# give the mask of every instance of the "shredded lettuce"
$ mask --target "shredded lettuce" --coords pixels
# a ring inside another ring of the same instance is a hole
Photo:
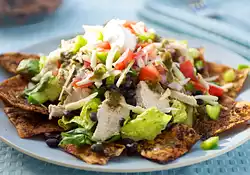
[[[171,112],[174,119],[174,121],[172,122],[177,123],[182,123],[186,121],[188,116],[186,110],[186,105],[183,103],[179,101],[175,100],[173,100],[173,103],[171,107],[174,108],[179,109],[177,110],[172,110]]]
[[[172,116],[165,114],[160,111],[155,107],[153,107],[146,110],[146,111],[139,115],[134,119],[130,121],[125,125],[121,128],[121,133],[123,138],[129,138],[136,141],[147,139],[145,140],[153,140],[157,135],[161,133],[161,132],[166,126],[169,122],[171,120]]]
[[[90,113],[93,112],[97,112],[98,107],[101,103],[100,99],[99,98],[95,98],[91,100],[83,105],[80,115],[81,116],[76,116],[69,120],[68,121],[66,117],[61,117],[63,118],[58,121],[58,125],[63,128],[67,130],[73,127],[77,124],[78,126],[86,129],[87,130],[91,130],[92,128],[95,124],[90,118]]]
[[[79,147],[86,144],[90,145],[94,142],[91,140],[92,134],[92,133],[83,128],[78,128],[67,132],[65,132],[61,134],[62,138],[61,143],[60,141],[59,145],[62,146],[66,145],[71,144],[75,145]]]

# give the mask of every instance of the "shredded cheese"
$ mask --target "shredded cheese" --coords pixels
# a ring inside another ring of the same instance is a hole
[[[75,66],[74,64],[69,72],[69,74],[62,88],[61,92],[59,96],[59,101],[62,100],[62,97],[67,87],[68,86],[73,75],[75,70]]]
[[[175,63],[173,63],[172,66],[173,72],[176,77],[180,80],[184,80],[185,78],[185,77],[182,72],[178,69]]]
[[[188,104],[192,106],[198,106],[197,103],[196,99],[192,96],[187,95],[183,93],[177,91],[171,90],[171,92],[170,97],[171,97],[180,101],[184,103]]]
[[[218,74],[217,76],[207,77],[209,78],[204,78],[205,81],[210,82],[217,80],[219,78]]]
[[[228,92],[229,89],[233,88],[234,84],[233,83],[230,83],[226,84],[220,87],[226,92]]]
[[[115,47],[112,47],[107,56],[106,63],[106,68],[109,70],[113,69],[112,68],[113,61],[116,53],[119,49],[119,47],[117,46],[113,46]]]
[[[116,84],[117,87],[119,87],[124,79],[125,79],[126,75],[129,71],[133,65],[135,61],[133,61],[135,60],[131,61],[127,67],[122,73],[119,78]]]
[[[199,73],[198,75],[198,79],[200,83],[204,86],[206,90],[209,90],[209,86],[208,81],[207,83]]]
[[[96,50],[93,50],[92,53],[91,57],[91,61],[90,65],[94,70],[95,66],[96,68],[97,62]]]
[[[71,110],[75,110],[80,108],[87,102],[91,100],[97,96],[98,94],[98,92],[96,92],[92,94],[87,97],[76,102],[73,102],[65,105],[65,109],[71,111]]]
[[[171,94],[171,90],[170,89],[166,89],[166,90],[160,98],[159,100],[163,100],[168,98]]]

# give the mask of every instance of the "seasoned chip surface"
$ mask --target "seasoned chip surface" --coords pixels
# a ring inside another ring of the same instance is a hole
[[[24,59],[39,59],[39,55],[33,54],[17,53],[4,53],[6,54],[1,54],[0,57],[0,66],[1,66],[7,71],[14,74],[17,74],[17,72],[16,70],[20,62]]]
[[[19,75],[18,75],[3,81],[0,85],[0,98],[4,101],[5,101],[15,107],[26,110],[40,113],[44,114],[48,114],[48,112],[47,108],[41,106],[28,104],[28,103],[25,98],[24,99],[21,95],[26,86],[27,86],[28,82]]]
[[[225,94],[233,98],[235,98],[239,93],[243,86],[246,79],[248,75],[249,70],[248,69],[242,70],[235,70],[234,68],[235,74],[236,74],[236,78],[235,79],[232,83],[233,83],[233,88],[229,89],[229,91],[227,92],[225,92]],[[206,62],[206,66],[205,66],[207,70],[210,77],[214,76],[219,75],[219,79],[215,82],[219,83],[221,86],[226,84],[227,83],[223,80],[223,76],[224,72],[230,69],[234,69],[233,68],[229,67],[225,65],[215,63],[211,62]]]
[[[23,110],[15,107],[5,107],[4,110],[9,119],[15,127],[17,131],[19,136],[22,138],[28,138],[33,136],[36,135],[48,132],[56,132],[63,131],[63,129],[58,126],[57,121],[58,120],[48,120],[48,116],[47,118],[43,116],[40,114],[28,111]]]
[[[151,141],[143,141],[139,143],[138,150],[141,155],[142,156],[150,160],[157,161],[155,162],[162,163],[166,163],[172,160],[174,160],[188,152],[195,143],[199,140],[200,136],[196,133],[194,129],[191,128],[186,125],[181,124],[177,124],[169,131],[165,131],[156,137],[155,140]]]
[[[209,117],[205,115],[199,116],[196,121],[194,127],[197,132],[201,135],[208,137],[219,134],[232,128],[240,124],[246,123],[250,118],[250,103],[248,102],[236,102],[232,99],[229,97],[224,96],[220,101],[220,105],[221,104],[226,108],[222,108],[221,111],[219,118],[216,120],[209,119]]]
[[[81,147],[82,148],[78,148],[74,145],[70,144],[63,147],[64,150],[69,153],[84,161],[89,164],[97,164],[104,165],[108,162],[110,158],[120,156],[123,151],[125,148],[125,146],[123,145],[118,144],[114,143],[109,143],[104,145],[104,153],[102,154],[91,151],[90,145],[86,145]]]

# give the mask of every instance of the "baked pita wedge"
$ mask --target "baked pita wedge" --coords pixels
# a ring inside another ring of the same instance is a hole
[[[213,120],[211,119],[205,114],[197,117],[196,121],[194,125],[194,128],[198,133],[206,138],[212,136],[216,135],[223,132],[235,127],[241,124],[247,123],[250,118],[250,103],[248,102],[236,102],[232,99],[230,97],[224,96],[225,97],[221,98],[220,103],[223,107],[222,107],[219,118],[217,120]]]
[[[29,104],[23,96],[22,98],[22,94],[24,90],[28,83],[29,82],[22,77],[23,76],[18,75],[13,77],[12,77],[4,81],[0,84],[0,98],[4,101],[15,107],[29,111],[31,111],[43,114],[48,114],[48,111],[46,107],[35,105]]]
[[[138,151],[141,155],[142,156],[150,160],[160,163],[166,163],[170,161],[174,160],[180,157],[189,151],[194,144],[200,139],[200,137],[196,132],[195,130],[190,127],[186,125],[180,124],[176,124],[178,125],[173,126],[171,130],[169,131],[164,131],[159,135],[152,141],[141,141],[138,146]]]
[[[14,125],[17,131],[19,136],[22,138],[29,138],[33,136],[49,132],[60,132],[64,130],[58,126],[57,121],[58,120],[48,120],[48,116],[42,116],[41,114],[23,110],[15,107],[6,107],[5,106],[4,111],[13,125]]]
[[[15,74],[17,74],[17,72],[16,70],[20,62],[25,59],[39,59],[40,57],[39,55],[33,54],[20,53],[16,52],[18,53],[9,53],[1,54],[0,57],[0,66],[2,66],[2,68],[3,68],[8,72]]]
[[[109,159],[113,158],[112,157],[119,157],[125,148],[125,146],[123,145],[118,144],[114,143],[106,143],[108,144],[104,144],[104,152],[102,153],[96,153],[92,151],[91,150],[90,145],[85,145],[79,148],[76,146],[72,144],[64,145],[63,148],[67,153],[69,153],[82,160],[89,164],[95,164],[104,165],[108,163]]]
[[[228,91],[224,93],[230,97],[235,98],[236,98],[243,86],[246,79],[248,75],[249,71],[248,69],[241,70],[237,70],[232,68],[225,65],[215,63],[211,62],[206,62],[205,64],[206,70],[208,73],[209,77],[218,76],[220,77],[215,81],[213,81],[217,83],[221,86],[222,86],[229,83],[224,81],[223,76],[224,72],[225,72],[230,69],[233,69],[236,75],[236,77],[234,81],[232,83],[233,87],[229,89],[228,90]],[[204,75],[202,75],[205,77],[208,77]]]

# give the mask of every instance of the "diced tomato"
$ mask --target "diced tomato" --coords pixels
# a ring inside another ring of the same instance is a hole
[[[212,85],[210,85],[209,88],[209,94],[211,95],[218,96],[218,97],[222,96],[224,92],[222,88]]]
[[[154,67],[156,66],[151,65],[147,65],[149,66],[146,66],[142,68],[141,68],[139,76],[139,79],[143,81],[150,80],[148,81],[153,81],[155,82],[160,80],[160,74],[156,68]]]
[[[57,76],[59,71],[58,69],[54,69],[56,70],[52,71],[52,75],[55,76]]]
[[[115,67],[116,70],[121,70],[125,69],[128,64],[134,59],[134,55],[132,51],[130,49],[127,53],[126,59],[125,57],[124,60],[116,64]]]
[[[203,92],[206,92],[206,88],[201,84],[198,82],[192,81],[192,83],[194,86],[195,90],[199,90]]]
[[[89,68],[90,66],[90,62],[86,61],[84,61],[84,67]]]
[[[57,63],[57,65],[58,70],[61,66],[61,64],[60,60],[57,60],[56,65]]]
[[[100,48],[110,50],[111,48],[110,43],[106,41],[102,42],[97,44],[97,48]]]
[[[78,86],[77,83],[78,82],[82,80],[80,79],[74,79],[72,85],[73,86],[76,88],[86,88],[93,85],[92,81],[91,83],[89,83],[82,85]]]
[[[180,70],[184,75],[186,78],[192,78],[190,79],[196,81],[197,79],[194,73],[194,68],[190,60],[188,60],[180,64]]]

